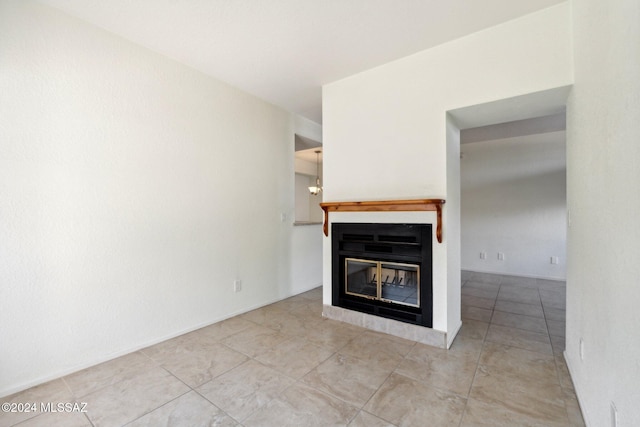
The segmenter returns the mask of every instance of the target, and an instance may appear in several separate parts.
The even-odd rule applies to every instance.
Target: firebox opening
[[[332,263],[333,267],[332,294],[332,305],[428,327],[432,326],[432,250],[431,243],[432,229],[430,224],[333,223],[332,228]]]

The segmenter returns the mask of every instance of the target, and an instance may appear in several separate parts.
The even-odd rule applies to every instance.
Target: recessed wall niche
[[[295,156],[294,160],[295,168],[295,224],[301,225],[322,223],[323,213],[319,205],[322,201],[322,192],[313,195],[309,188],[317,185],[318,181],[322,184],[322,147],[320,142],[295,134]]]

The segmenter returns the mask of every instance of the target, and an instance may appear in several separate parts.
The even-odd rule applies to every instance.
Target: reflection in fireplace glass
[[[419,265],[364,260],[351,258],[346,258],[346,274],[345,289],[347,294],[382,300],[388,302],[419,307]]]
[[[388,300],[393,302],[411,305],[418,306],[418,266],[412,265],[407,265],[382,263],[380,268],[381,272],[381,299]]]
[[[347,269],[346,292],[348,293],[367,297],[378,298],[377,271],[377,262],[350,259],[347,262]]]

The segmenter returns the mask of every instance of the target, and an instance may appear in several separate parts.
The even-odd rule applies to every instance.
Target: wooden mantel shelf
[[[433,211],[437,212],[437,219],[436,236],[439,243],[442,243],[442,207],[445,202],[445,199],[418,199],[414,200],[397,200],[375,201],[343,202],[327,202],[319,203],[324,212],[324,220],[323,231],[326,237],[328,234],[329,212],[362,212],[385,211]]]

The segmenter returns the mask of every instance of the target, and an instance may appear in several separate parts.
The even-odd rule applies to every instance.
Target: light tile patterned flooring
[[[6,402],[86,402],[87,413],[0,413],[0,425],[39,426],[323,426],[581,426],[583,421],[563,356],[565,295],[565,283],[525,278],[463,272],[462,303],[463,326],[450,351],[439,349],[322,318],[321,292],[319,288],[164,342],[0,400]]]

